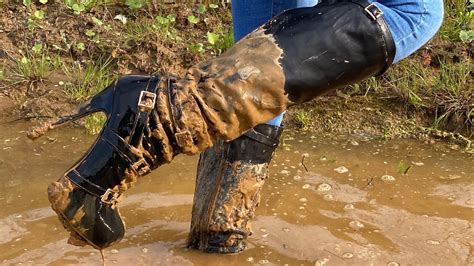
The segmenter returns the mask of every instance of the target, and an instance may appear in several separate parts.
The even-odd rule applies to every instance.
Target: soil
[[[49,119],[70,113],[83,99],[73,99],[65,93],[63,84],[72,80],[60,70],[50,71],[42,80],[22,81],[15,78],[11,71],[23,56],[32,54],[31,49],[36,43],[43,43],[43,55],[58,56],[66,63],[79,62],[85,65],[95,60],[100,60],[105,57],[111,60],[111,71],[119,75],[127,74],[166,73],[181,76],[190,66],[215,55],[208,50],[204,53],[192,53],[188,45],[195,43],[206,43],[206,32],[216,30],[225,32],[230,30],[230,15],[227,9],[209,9],[199,17],[206,23],[191,24],[187,19],[188,15],[195,14],[191,6],[184,7],[180,4],[166,4],[158,6],[151,6],[145,11],[132,11],[128,7],[119,5],[94,7],[87,12],[76,15],[62,3],[50,1],[46,4],[33,3],[27,9],[16,0],[7,0],[3,5],[0,20],[0,63],[4,68],[6,79],[0,81],[0,105],[4,114],[11,120],[23,119],[30,120],[38,120]],[[398,99],[369,95],[348,95],[342,90],[335,95],[322,97],[289,110],[285,122],[286,128],[302,128],[323,134],[331,134],[362,133],[386,138],[422,136],[426,139],[425,129],[432,126],[433,114],[414,110]],[[114,17],[124,14],[129,20],[128,24],[143,18],[153,20],[156,15],[176,14],[176,21],[174,27],[179,38],[171,39],[159,34],[150,34],[143,36],[125,36],[125,26]],[[439,67],[439,54],[453,58],[461,56],[458,48],[447,44],[441,44],[436,47],[428,46],[429,54],[422,52],[417,56],[430,67]],[[45,11],[46,16],[43,20],[36,19],[31,15],[37,10]],[[101,39],[86,36],[87,30],[93,30]],[[447,128],[462,133],[471,134],[462,127]],[[100,19],[107,28],[94,24],[94,18]],[[304,123],[297,117],[302,111],[307,117]],[[78,43],[85,43],[85,51],[77,48]],[[28,29],[31,24],[35,25],[33,30]]]

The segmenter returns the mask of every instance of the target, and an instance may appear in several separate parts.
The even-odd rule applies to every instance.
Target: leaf
[[[24,6],[28,7],[31,3],[31,0],[23,0],[22,2]]]
[[[187,17],[188,21],[193,24],[197,24],[199,22],[199,18],[194,16],[195,15],[191,15]]]
[[[33,52],[37,54],[40,54],[42,50],[43,46],[42,47],[42,43],[36,43],[32,48]]]
[[[100,26],[104,25],[103,24],[103,22],[99,19],[95,17],[92,17],[92,22],[97,25]]]
[[[85,35],[89,37],[94,37],[96,34],[93,30],[89,29],[88,28],[85,32]]]
[[[218,7],[218,5],[214,4],[209,4],[209,7],[213,9],[219,8]]]
[[[40,0],[38,1],[42,4],[44,4],[48,3],[48,0]]]
[[[83,11],[85,10],[85,6],[82,4],[78,4],[76,3],[72,5],[72,10],[73,8],[74,13],[78,15],[79,14]]]
[[[207,32],[207,39],[209,43],[213,45],[216,44],[219,39],[219,35],[216,34],[211,32]]]
[[[126,0],[125,2],[127,6],[131,9],[138,9],[142,7],[142,2],[139,0]]]
[[[22,57],[20,61],[22,65],[23,64],[25,65],[29,63],[29,59],[26,57]]]
[[[474,41],[474,31],[472,30],[461,30],[459,34],[459,36],[462,42],[464,42],[468,43]]]
[[[38,19],[44,19],[45,15],[44,11],[40,10],[36,10],[34,13],[34,17]]]
[[[203,4],[199,4],[196,11],[197,11],[197,12],[202,14],[206,12],[206,6]]]
[[[170,23],[174,23],[176,19],[176,18],[173,14],[169,14],[168,16],[167,14],[167,19],[168,19]]]
[[[85,44],[81,42],[80,42],[76,44],[76,48],[81,51],[84,51],[85,49]]]

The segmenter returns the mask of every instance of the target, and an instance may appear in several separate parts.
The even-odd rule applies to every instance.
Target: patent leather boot
[[[184,78],[179,80],[168,77],[135,76],[123,77],[96,96],[76,114],[31,131],[30,137],[34,138],[55,127],[96,111],[104,111],[107,115],[107,122],[98,139],[83,158],[48,189],[50,202],[67,229],[71,231],[72,239],[88,243],[97,248],[104,248],[121,239],[124,233],[124,226],[117,208],[117,203],[124,191],[132,185],[136,179],[162,164],[170,162],[178,154],[196,154],[210,147],[219,140],[229,141],[237,138],[248,130],[273,118],[294,104],[304,102],[324,93],[384,72],[391,64],[395,51],[394,44],[384,20],[382,11],[373,4],[356,0],[323,2],[314,7],[289,10],[277,16],[239,41],[220,56],[191,67]]]
[[[57,213],[65,228],[71,232],[70,243],[78,245],[89,244],[96,248],[101,249],[118,241],[123,237],[125,228],[116,203],[120,200],[120,194],[134,183],[137,177],[149,172],[154,168],[163,163],[163,159],[157,156],[144,156],[140,148],[144,145],[151,146],[146,138],[149,134],[150,115],[154,107],[157,85],[160,79],[153,76],[127,76],[119,79],[90,100],[73,115],[62,118],[58,121],[30,131],[29,138],[37,138],[48,130],[96,112],[105,112],[107,119],[105,125],[95,142],[84,156],[56,182],[52,183],[48,189],[48,194],[52,207]],[[154,147],[161,146],[155,139]]]
[[[277,146],[282,132],[282,127],[261,124],[248,131],[238,138],[229,142],[220,141],[211,148],[201,154],[198,166],[195,193],[190,232],[188,239],[188,246],[208,252],[227,253],[238,253],[245,249],[245,239],[252,234],[251,221],[255,214],[255,209],[259,205],[261,190],[268,175],[268,165]]]

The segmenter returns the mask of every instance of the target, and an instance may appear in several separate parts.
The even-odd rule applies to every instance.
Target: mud
[[[252,234],[251,223],[254,217],[256,208],[260,202],[260,194],[268,174],[268,163],[255,164],[241,161],[229,162],[227,157],[229,146],[220,142],[201,155],[198,166],[198,172],[196,176],[196,186],[190,233],[188,239],[188,246],[202,250],[220,250],[220,252],[240,252],[244,246],[241,240]]]
[[[128,227],[124,239],[116,245],[105,250],[106,264],[118,263],[184,265],[300,264],[307,265],[323,264],[331,265],[368,264],[444,264],[469,265],[474,263],[474,240],[473,155],[453,146],[440,143],[426,144],[411,140],[393,140],[384,142],[358,134],[327,138],[298,133],[292,137],[288,132],[277,151],[275,159],[270,165],[270,176],[261,194],[261,201],[253,225],[254,234],[249,238],[247,251],[233,256],[213,255],[199,252],[185,248],[190,224],[197,157],[179,156],[170,164],[165,165],[139,180],[137,186],[129,190],[121,205],[121,210]],[[99,252],[89,247],[77,247],[67,244],[68,235],[49,206],[45,189],[83,154],[95,137],[83,135],[81,130],[65,127],[52,132],[46,137],[33,142],[24,136],[28,125],[13,123],[0,123],[0,181],[0,229],[0,264],[101,264]],[[412,166],[406,175],[400,174],[398,167],[401,161]],[[301,165],[302,157],[309,172]]]

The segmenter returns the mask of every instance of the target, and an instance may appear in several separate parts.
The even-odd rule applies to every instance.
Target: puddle
[[[271,175],[266,184],[253,226],[254,234],[250,238],[248,251],[233,256],[206,254],[185,248],[191,212],[197,157],[178,156],[172,164],[162,167],[140,180],[129,192],[120,207],[128,228],[122,242],[105,251],[106,263],[112,264],[219,265],[264,264],[273,265],[328,265],[371,264],[384,265],[415,264],[474,264],[474,159],[472,155],[441,144],[427,145],[411,140],[377,141],[355,136],[331,139],[318,139],[309,135],[301,134],[293,136],[286,136],[271,165]],[[95,137],[84,135],[80,129],[64,128],[34,142],[27,139],[24,132],[28,124],[0,124],[0,232],[0,264],[82,264],[101,265],[100,252],[88,247],[81,248],[66,244],[67,234],[49,207],[46,194],[47,185],[56,179],[81,156],[93,141]]]

